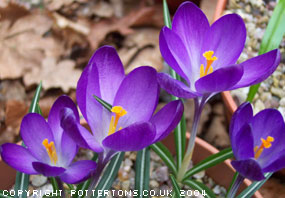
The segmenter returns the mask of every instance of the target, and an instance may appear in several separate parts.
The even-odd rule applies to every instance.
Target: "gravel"
[[[230,0],[225,14],[236,13],[240,15],[243,19],[246,25],[247,31],[247,37],[245,47],[238,61],[238,62],[242,62],[250,58],[258,55],[258,52],[266,27],[273,12],[273,10],[276,5],[276,1],[250,0]],[[284,57],[277,69],[269,78],[262,82],[260,87],[253,101],[254,113],[256,113],[266,108],[275,108],[279,110],[285,119],[285,109],[284,105],[285,89],[285,70]],[[230,92],[238,104],[240,104],[246,100],[247,95],[249,88],[242,88]],[[285,55],[285,40],[284,37],[279,48],[283,58]]]

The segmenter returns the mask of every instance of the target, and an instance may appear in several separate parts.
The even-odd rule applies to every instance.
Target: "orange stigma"
[[[265,147],[266,148],[270,148],[272,146],[271,142],[274,142],[274,138],[271,136],[267,136],[266,140],[262,138],[261,139],[262,142],[260,146],[259,147],[257,146],[254,148],[255,156],[254,155],[255,159],[258,159],[262,153]]]
[[[115,118],[114,116],[111,117],[111,121],[110,122],[108,135],[109,135],[113,134],[116,130],[118,123],[118,122],[120,118],[121,117],[127,114],[127,111],[120,106],[116,106],[112,107],[111,111],[115,114]],[[119,131],[121,128],[120,126]]]
[[[53,141],[52,140],[49,144],[48,139],[44,139],[42,143],[44,147],[45,147],[49,157],[51,161],[55,166],[56,164],[58,160],[58,159],[55,146]]]
[[[201,63],[200,70],[200,77],[203,77],[207,75],[208,74],[212,73],[213,71],[212,63],[216,60],[218,59],[216,58],[218,57],[214,56],[213,57],[214,51],[205,51],[207,52],[203,53],[203,56],[206,58],[207,62],[206,69],[204,69],[204,65],[202,64]]]

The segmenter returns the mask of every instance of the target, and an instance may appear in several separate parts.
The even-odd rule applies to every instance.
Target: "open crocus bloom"
[[[164,27],[161,31],[159,40],[161,53],[166,62],[185,80],[187,85],[179,81],[172,79],[169,75],[162,73],[158,73],[158,80],[160,85],[171,94],[183,98],[194,98],[202,96],[210,96],[219,92],[249,86],[261,82],[271,75],[278,65],[280,61],[280,54],[279,50],[273,50],[267,53],[250,59],[240,64],[235,64],[243,50],[246,38],[246,29],[243,20],[236,14],[229,14],[222,17],[210,26],[206,17],[202,11],[194,4],[190,2],[184,2],[178,9],[173,19],[172,28]]]
[[[244,103],[236,111],[233,116],[230,127],[230,135],[233,152],[236,160],[232,162],[233,167],[244,177],[254,180],[260,180],[264,179],[264,172],[274,172],[285,167],[285,126],[283,118],[279,111],[274,109],[266,109],[253,116],[253,112],[250,103]]]
[[[111,156],[118,151],[131,151],[140,150],[149,145],[164,138],[173,130],[180,120],[183,113],[183,105],[181,101],[174,101],[168,104],[152,117],[157,105],[159,94],[159,87],[157,81],[155,69],[146,66],[137,68],[125,76],[123,66],[114,48],[108,46],[104,46],[97,50],[90,60],[88,65],[83,72],[77,86],[77,99],[78,105],[84,117],[90,126],[92,133],[90,133],[77,122],[72,111],[67,108],[62,113],[62,126],[69,134],[81,147],[88,148],[96,152],[104,152]],[[94,95],[102,99],[113,106],[111,112],[102,106],[94,97]]]
[[[13,168],[21,172],[28,174],[42,174],[48,177],[60,177],[61,180],[67,183],[78,183],[87,179],[96,168],[96,163],[90,160],[83,160],[72,163],[72,161],[77,152],[78,148],[75,142],[66,134],[60,126],[60,112],[62,108],[68,108],[75,112],[76,119],[79,120],[79,118],[76,107],[72,101],[66,96],[61,96],[54,104],[51,110],[48,119],[48,123],[41,115],[34,113],[30,113],[24,117],[23,121],[22,121],[20,133],[26,148],[19,145],[8,143],[1,145],[1,155],[3,160]]]

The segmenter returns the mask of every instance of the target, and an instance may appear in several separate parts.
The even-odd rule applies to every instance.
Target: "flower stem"
[[[187,170],[189,165],[192,158],[193,151],[195,143],[195,139],[197,135],[198,126],[202,111],[203,107],[207,100],[207,97],[203,97],[199,98],[196,98],[194,99],[195,103],[195,107],[194,118],[191,133],[190,139],[188,143],[187,149],[182,163],[177,175],[177,181],[180,182],[182,181],[185,174]]]
[[[62,181],[61,180],[59,177],[57,177],[55,178],[58,186],[58,189],[61,190],[61,198],[65,198],[65,192]]]
[[[97,184],[100,178],[101,174],[103,171],[106,165],[112,157],[114,154],[115,153],[111,151],[110,153],[109,151],[105,157],[103,153],[98,154],[98,160],[96,169],[90,179],[90,185],[89,185],[87,194],[86,198],[90,198],[91,197],[93,193],[92,192]]]
[[[243,181],[244,179],[244,177],[239,174],[238,175],[232,187],[228,193],[227,198],[234,198],[234,197],[236,193],[239,188],[239,187]]]

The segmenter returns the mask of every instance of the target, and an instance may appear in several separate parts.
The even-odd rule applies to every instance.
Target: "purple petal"
[[[198,93],[196,93],[190,90],[190,87],[188,87],[180,81],[174,79],[167,74],[163,73],[158,73],[157,75],[157,79],[160,86],[164,89],[170,94],[180,98],[194,98],[200,96],[202,95]]]
[[[201,63],[206,64],[206,60],[202,54],[207,51],[214,51],[214,55],[219,59],[213,62],[212,67],[213,65],[214,70],[226,66],[230,65],[235,64],[241,53],[244,47],[245,42],[246,38],[246,30],[245,25],[242,19],[239,15],[235,14],[229,14],[222,17],[215,22],[214,23],[204,37],[202,50],[200,56]]]
[[[191,61],[191,63],[184,62],[185,66],[187,69],[187,76],[191,76],[191,79],[196,79],[200,76],[193,76],[195,75],[199,75],[200,57],[201,50],[203,38],[205,37],[207,32],[209,29],[209,23],[204,13],[195,4],[188,2],[184,2],[178,9],[173,19],[172,28],[175,33],[179,35],[183,42],[187,50],[187,54]],[[176,48],[180,48],[177,45]],[[181,48],[176,50],[182,50]],[[181,56],[184,54],[180,54]]]
[[[261,166],[261,167],[265,167],[272,162],[272,156],[277,156],[281,154],[279,153],[285,149],[284,143],[285,141],[285,126],[283,118],[281,114],[278,110],[272,109],[267,109],[262,111],[255,115],[252,121],[252,133],[254,137],[254,147],[258,146],[258,148],[261,144],[261,138],[265,139],[269,136],[273,137],[274,141],[271,144],[273,145],[269,148],[265,148],[260,156],[257,160]]]
[[[235,112],[232,117],[232,119],[230,125],[230,135],[231,143],[234,154],[237,159],[239,159],[237,150],[240,148],[240,144],[239,139],[241,136],[240,132],[244,133],[243,132],[245,131],[241,131],[244,126],[249,124],[246,123],[250,123],[252,118],[253,118],[253,113],[252,108],[250,103],[246,102],[239,106],[239,107]],[[252,153],[253,151],[253,145],[252,146]],[[250,132],[252,137],[252,132]],[[252,144],[253,143],[253,139],[250,140],[252,140]],[[246,126],[246,128],[250,126]],[[250,129],[249,129],[250,131],[252,130]]]
[[[232,89],[240,88],[241,87],[245,87],[262,82],[263,81],[274,72],[280,62],[280,50],[276,49],[259,56],[250,59],[240,64],[243,68],[244,69],[244,73],[241,79]]]
[[[79,116],[76,105],[74,103],[68,96],[60,96],[55,102],[52,107],[49,114],[48,119],[48,123],[53,133],[54,139],[56,143],[56,145],[60,146],[62,137],[63,130],[60,125],[60,113],[61,109],[67,107],[71,109],[73,111],[77,121],[79,122]]]
[[[243,160],[247,159],[255,157],[254,156],[254,149],[253,145],[254,143],[253,136],[251,130],[251,128],[249,124],[244,124],[235,135],[236,136],[231,136],[231,140],[232,148],[234,155],[237,160]]]
[[[15,144],[7,143],[5,145],[4,143],[1,147],[2,153],[1,151],[1,156],[4,162],[5,162],[10,166],[15,169],[21,172],[28,174],[37,174],[37,171],[33,168],[32,163],[33,162],[37,161],[38,160],[34,158],[27,149],[21,146]]]
[[[68,134],[70,138],[74,141],[81,147],[85,148],[90,149],[96,152],[101,152],[103,151],[102,147],[98,144],[94,136],[86,129],[77,122],[75,115],[74,115],[72,110],[68,108],[64,108],[61,112],[61,125],[64,130],[64,132]]]
[[[249,180],[254,180],[259,181],[265,179],[264,175],[261,168],[257,162],[253,159],[249,159],[245,160],[233,161],[231,163],[234,168],[239,172],[239,174],[246,178],[251,179]]]
[[[150,119],[156,107],[158,100],[159,94],[159,90],[156,75],[156,70],[150,67],[144,66],[145,67],[140,67],[134,70],[123,80],[115,98],[113,106],[122,106],[127,112],[127,114],[121,118],[120,118],[118,126],[123,128],[127,126],[136,122],[147,121]]]
[[[166,105],[158,112],[151,118],[150,122],[153,123],[156,128],[156,135],[154,139],[154,143],[155,142],[159,141],[165,138],[177,125],[181,119],[182,115],[183,115],[184,107],[182,101],[178,100],[170,102]]]
[[[283,168],[285,168],[285,150],[283,150],[276,155],[272,156],[269,163],[267,163],[266,167],[263,167],[263,172],[275,172]]]
[[[238,65],[234,65],[234,66],[227,67],[216,70],[212,73],[205,76],[201,78],[196,81],[195,86],[197,90],[197,92],[205,94],[207,93],[211,93],[225,91],[231,89],[241,78],[243,74],[243,69],[242,67]]]
[[[72,139],[69,136],[65,131],[62,135],[61,144],[60,150],[57,151],[58,155],[59,161],[58,163],[62,165],[64,167],[66,167],[71,163],[75,156],[78,150],[78,148],[76,142]]]
[[[149,122],[144,122],[140,123],[135,123],[126,128],[123,129],[118,131],[111,135],[110,135],[104,139],[103,144],[104,146],[116,151],[135,151],[143,149],[143,148],[148,146],[152,143],[155,136],[155,129],[154,125]]]
[[[191,64],[188,52],[187,52],[186,48],[181,39],[177,34],[165,26],[161,31],[160,33],[159,40],[160,49],[162,56],[164,59],[169,65],[171,67],[181,76],[189,83],[191,79],[191,74],[195,73],[191,71]]]
[[[72,164],[66,170],[60,177],[61,180],[66,183],[73,184],[79,183],[88,179],[93,171],[96,169],[96,164],[94,161],[88,160],[81,160],[83,161],[79,161]]]
[[[65,172],[66,169],[61,167],[51,166],[44,163],[38,162],[33,162],[32,164],[35,170],[39,173],[47,177],[55,177],[60,175]]]
[[[49,163],[50,159],[47,153],[46,148],[42,145],[43,140],[48,139],[49,142],[54,141],[54,138],[50,127],[43,117],[41,115],[34,113],[30,113],[24,117],[21,124],[20,134],[27,148],[35,158],[36,158],[42,162]]]
[[[103,107],[94,99],[93,94],[101,98],[111,104],[113,104],[114,97],[124,77],[124,70],[121,62],[114,48],[109,46],[104,46],[97,50],[90,60],[88,66],[84,70],[78,82],[77,87],[77,98],[78,104],[83,115],[90,126],[93,132],[96,131],[96,138],[103,139],[104,135],[100,133],[105,133],[104,128],[102,120],[104,115]]]

